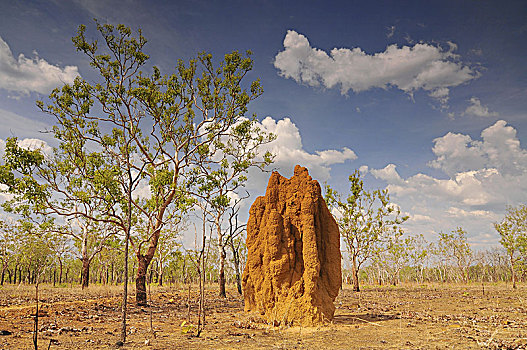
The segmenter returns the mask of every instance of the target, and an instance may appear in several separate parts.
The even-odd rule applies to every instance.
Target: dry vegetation
[[[365,287],[362,292],[356,293],[346,286],[336,300],[337,310],[333,322],[322,327],[312,328],[298,327],[275,327],[263,321],[257,316],[243,313],[243,300],[230,288],[226,299],[217,297],[215,285],[208,289],[207,324],[201,337],[195,337],[193,324],[196,320],[197,287],[193,286],[191,292],[191,321],[188,327],[188,286],[151,287],[151,307],[131,307],[129,318],[129,335],[124,348],[129,349],[309,349],[477,349],[481,348],[502,349],[527,349],[527,285],[523,284],[515,291],[505,284],[467,285],[405,285],[397,287]],[[84,291],[77,287],[55,288],[41,285],[41,309],[39,320],[39,349],[115,349],[120,333],[120,286],[93,286]],[[29,349],[33,347],[32,340],[34,305],[34,286],[9,286],[0,289],[0,330],[12,333],[0,336],[0,349]]]

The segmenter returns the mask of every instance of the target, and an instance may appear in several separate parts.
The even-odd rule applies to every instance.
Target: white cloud
[[[266,117],[258,126],[263,130],[276,135],[276,139],[270,143],[261,148],[262,154],[268,151],[272,152],[276,156],[273,164],[269,167],[278,171],[284,176],[288,177],[292,175],[294,166],[298,164],[307,167],[312,177],[320,182],[328,180],[330,176],[331,165],[357,159],[356,155],[350,148],[344,148],[341,150],[324,150],[313,153],[309,153],[304,149],[299,131],[296,125],[288,117],[277,121],[271,117]],[[248,187],[261,193],[265,191],[269,174],[262,173],[259,171],[251,171],[249,179]]]
[[[368,173],[369,169],[370,168],[366,165],[363,165],[359,167],[359,172],[364,175],[364,174]]]
[[[16,93],[27,94],[31,92],[37,92],[43,94],[49,93],[52,89],[65,83],[72,83],[75,77],[79,75],[77,66],[67,66],[63,68],[53,65],[41,58],[35,53],[34,58],[27,58],[24,54],[20,54],[17,58],[14,57],[8,44],[0,37],[0,88]]]
[[[481,140],[473,140],[469,135],[449,133],[434,140],[435,144],[432,150],[437,157],[429,165],[444,172],[447,178],[437,178],[421,173],[402,179],[398,173],[395,165],[390,164],[383,169],[368,169],[372,175],[387,182],[387,187],[391,196],[405,210],[410,212],[411,219],[405,224],[410,232],[420,233],[425,232],[449,231],[458,226],[465,228],[468,232],[473,234],[473,245],[483,244],[477,240],[483,234],[488,235],[484,244],[498,244],[498,237],[491,224],[501,218],[507,205],[517,205],[524,202],[527,197],[527,150],[522,148],[516,134],[516,130],[501,120],[481,131]]]
[[[444,136],[434,140],[435,145],[432,150],[437,158],[429,163],[431,167],[443,170],[447,174],[452,176],[457,173],[475,170],[488,169],[496,169],[501,175],[517,175],[527,172],[527,151],[521,147],[514,128],[510,126],[503,120],[499,120],[493,125],[482,131],[481,135],[482,141],[473,140],[468,135],[449,133]]]
[[[134,198],[136,198],[144,200],[148,199],[152,196],[151,187],[149,183],[145,180],[144,179],[139,182],[138,186],[134,189],[133,194]]]
[[[409,221],[412,221],[418,223],[427,223],[425,224],[433,223],[436,221],[431,217],[427,215],[417,214],[410,214]]]
[[[284,40],[284,50],[276,55],[274,64],[282,76],[313,87],[322,86],[329,88],[340,86],[342,94],[346,94],[351,88],[355,93],[375,88],[386,89],[393,86],[409,94],[419,90],[425,90],[443,105],[448,101],[449,89],[479,77],[479,73],[468,66],[458,62],[458,55],[454,54],[455,44],[449,42],[449,50],[445,50],[438,46],[422,43],[411,46],[405,46],[389,45],[384,52],[375,53],[371,55],[366,53],[360,48],[333,48],[329,54],[322,50],[312,47],[305,36],[289,29]]]
[[[491,219],[498,220],[499,217],[495,214],[490,211],[486,210],[473,210],[469,211],[459,208],[455,207],[451,207],[445,212],[449,215],[453,217],[470,217],[486,219]]]
[[[448,107],[449,95],[450,90],[446,87],[442,87],[434,90],[429,93],[429,96],[436,99],[440,102],[442,108],[446,108]]]
[[[493,117],[498,116],[498,113],[494,112],[490,112],[487,106],[482,105],[480,100],[475,97],[473,97],[469,100],[470,104],[466,109],[463,114],[464,115],[472,115],[480,117]]]
[[[377,178],[384,180],[390,183],[396,184],[400,184],[404,182],[403,181],[402,179],[399,175],[396,170],[396,166],[394,164],[390,164],[385,167],[386,168],[380,169],[371,169],[371,173]]]

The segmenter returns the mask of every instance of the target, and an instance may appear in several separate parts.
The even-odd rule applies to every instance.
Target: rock
[[[251,207],[247,230],[247,241],[248,255],[243,277],[245,311],[257,311],[273,324],[299,324],[305,326],[312,326],[331,320],[335,311],[334,302],[341,286],[341,261],[339,229],[322,196],[319,183],[310,177],[306,168],[296,165],[293,178],[288,179],[275,172],[271,175],[265,196],[257,198]]]

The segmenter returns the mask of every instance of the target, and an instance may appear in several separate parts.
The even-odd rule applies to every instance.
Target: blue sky
[[[71,40],[79,24],[87,24],[89,35],[95,36],[92,18],[111,23],[123,23],[142,30],[149,41],[146,50],[151,56],[151,63],[169,72],[178,58],[188,59],[203,49],[218,57],[233,50],[253,50],[255,66],[250,78],[260,77],[265,93],[250,106],[265,127],[279,136],[270,148],[277,154],[276,168],[289,177],[296,162],[308,166],[313,177],[346,192],[348,175],[360,167],[370,188],[388,186],[393,202],[412,217],[406,225],[409,233],[421,233],[433,240],[437,231],[450,231],[460,226],[467,230],[473,247],[486,247],[499,244],[492,223],[501,219],[506,206],[525,203],[527,196],[527,67],[527,3],[523,1],[142,1],[0,1],[0,141],[10,136],[49,141],[39,130],[45,129],[53,120],[36,110],[34,101],[45,97],[53,87],[79,74],[88,80],[94,78],[85,58],[74,51]],[[254,193],[263,193],[267,177],[256,174],[249,183]]]

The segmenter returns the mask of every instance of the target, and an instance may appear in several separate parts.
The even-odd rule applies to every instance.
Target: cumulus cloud
[[[423,223],[429,224],[430,223],[434,223],[435,221],[433,218],[427,215],[417,214],[410,214],[409,216],[409,220],[410,222]]]
[[[21,94],[28,94],[31,92],[37,92],[43,94],[49,93],[52,89],[65,83],[72,83],[75,77],[79,75],[77,66],[67,66],[63,68],[53,65],[41,58],[35,53],[34,58],[27,58],[24,54],[20,54],[15,58],[8,44],[0,37],[0,87],[9,91]]]
[[[466,109],[463,114],[464,115],[472,115],[480,117],[493,117],[498,116],[498,113],[489,111],[488,107],[481,104],[481,102],[478,98],[474,97],[473,97],[469,100],[470,104]]]
[[[304,149],[300,133],[296,125],[288,117],[277,121],[271,117],[266,117],[258,126],[263,130],[276,136],[275,140],[261,148],[262,154],[268,151],[272,152],[275,156],[274,162],[271,166],[272,170],[277,170],[283,175],[288,177],[292,175],[294,167],[297,163],[308,168],[311,176],[321,182],[328,180],[330,176],[331,165],[357,159],[356,154],[350,149],[345,147],[340,150],[323,150],[310,153]],[[248,187],[261,192],[265,190],[269,174],[263,174],[258,171],[252,171],[249,180]]]
[[[404,181],[402,179],[399,175],[396,170],[396,166],[394,164],[390,164],[385,167],[386,168],[380,169],[371,169],[371,173],[377,178],[384,180],[390,183],[399,184],[400,184]]]
[[[498,244],[498,237],[491,224],[500,219],[507,205],[517,205],[524,202],[527,197],[527,150],[521,147],[514,128],[501,120],[481,131],[481,140],[473,140],[469,135],[450,133],[434,140],[433,151],[436,157],[429,165],[444,172],[446,177],[435,177],[420,173],[404,179],[398,173],[395,165],[391,164],[382,169],[368,169],[372,175],[387,182],[387,187],[393,198],[404,210],[408,210],[412,214],[407,227],[416,233],[430,231],[449,231],[460,225],[474,234],[487,234],[494,238],[492,244]],[[479,243],[475,239],[474,244]]]
[[[472,140],[470,136],[461,134],[449,133],[444,136],[434,140],[434,146],[432,150],[437,158],[429,163],[431,167],[442,170],[447,174],[451,176],[455,174],[470,171],[479,171],[483,169],[495,169],[500,175],[518,175],[527,172],[527,151],[521,147],[516,131],[512,126],[508,126],[504,120],[499,120],[493,125],[482,131],[481,136],[482,141],[476,140]]]
[[[439,100],[442,105],[446,104],[448,100],[449,89],[479,77],[479,73],[470,67],[459,62],[459,57],[454,52],[457,46],[450,42],[448,50],[429,44],[421,43],[410,46],[389,45],[385,51],[367,55],[361,48],[335,48],[329,53],[311,46],[308,40],[305,36],[289,29],[284,40],[284,50],[278,53],[275,58],[274,65],[282,76],[313,87],[322,86],[328,88],[339,86],[342,94],[346,94],[350,89],[356,93],[374,88],[386,89],[390,87],[395,87],[411,95],[416,91],[421,90],[427,91],[429,95]]]

